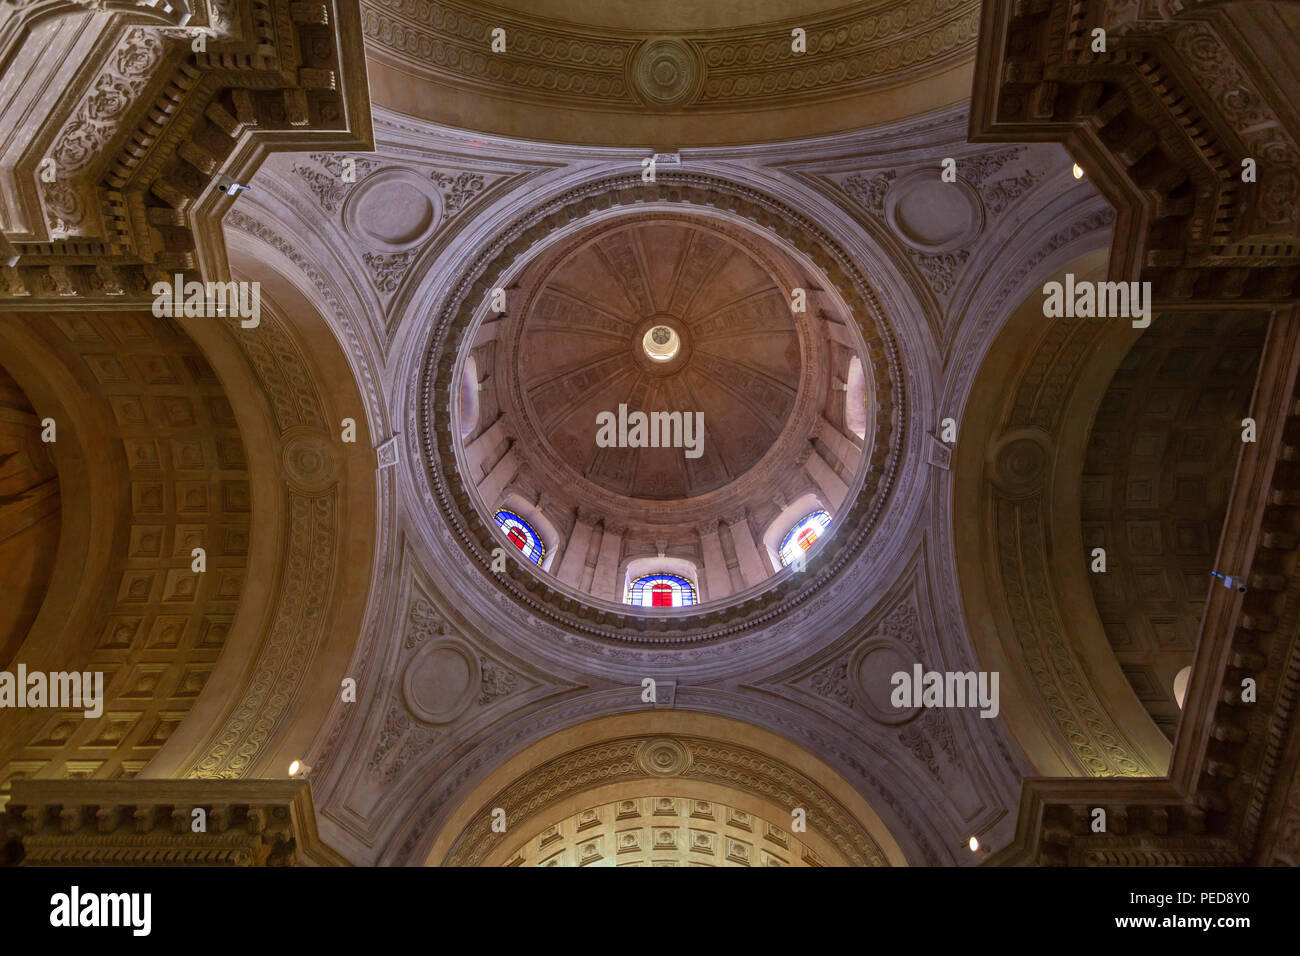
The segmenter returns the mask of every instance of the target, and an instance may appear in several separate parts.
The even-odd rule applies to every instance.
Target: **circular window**
[[[648,357],[654,361],[663,362],[669,361],[678,353],[680,346],[680,339],[676,331],[665,325],[656,325],[646,332],[642,340],[642,346]]]

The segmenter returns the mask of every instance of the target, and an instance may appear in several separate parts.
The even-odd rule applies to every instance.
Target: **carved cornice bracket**
[[[347,865],[344,859],[323,843],[318,833],[309,783],[297,780],[23,780],[14,781],[11,801],[1,819],[7,840],[5,862],[28,866],[145,865],[268,866]]]
[[[1109,275],[1115,281],[1151,281],[1158,308],[1249,308],[1295,301],[1300,294],[1300,138],[1287,111],[1275,111],[1269,97],[1272,84],[1241,45],[1238,20],[1255,14],[1219,6],[1173,18],[1137,16],[1133,4],[1110,0],[1083,0],[1070,4],[1018,4],[985,0],[971,110],[970,139],[976,142],[1061,142],[1118,211]],[[1093,28],[1109,29],[1106,52],[1093,52]],[[1254,181],[1244,179],[1243,160],[1254,161]]]

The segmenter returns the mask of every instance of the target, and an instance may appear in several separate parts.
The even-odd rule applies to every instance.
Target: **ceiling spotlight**
[[[1073,175],[1075,179],[1081,179],[1084,174],[1084,170],[1078,163],[1074,164],[1072,169]]]
[[[311,767],[298,760],[294,760],[289,767],[289,776],[292,777],[304,776],[311,771]]]
[[[976,836],[972,835],[969,840],[968,845],[971,852],[976,853],[980,851],[980,841]]]

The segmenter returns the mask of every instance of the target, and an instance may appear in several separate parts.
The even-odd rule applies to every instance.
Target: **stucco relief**
[[[90,186],[80,181],[90,164],[100,157],[110,139],[120,133],[129,109],[136,105],[138,98],[164,60],[164,41],[155,29],[135,28],[127,32],[105,69],[93,83],[53,146],[50,154],[56,164],[57,179],[49,183],[42,182],[48,226],[52,234],[60,238],[77,235],[97,235],[98,224],[93,220],[87,221],[87,215],[96,208],[97,200]]]
[[[840,190],[863,210],[883,224],[902,247],[931,291],[943,300],[949,299],[966,265],[977,249],[990,217],[1000,217],[1008,207],[1042,181],[1049,171],[1046,156],[1022,147],[962,155],[938,158],[904,167],[833,174],[827,178],[831,187]],[[955,159],[952,181],[945,181],[942,162]]]
[[[450,740],[457,724],[463,729],[467,711],[510,706],[508,698],[539,688],[538,679],[512,668],[488,653],[459,631],[426,599],[415,596],[406,615],[397,686],[388,694],[381,731],[367,762],[368,769],[381,783],[390,784],[414,761],[427,758],[429,751]]]
[[[389,153],[359,155],[353,184],[334,153],[309,154],[307,122],[339,120],[340,100],[307,98],[334,82],[331,68],[302,66],[305,87],[259,86],[257,111],[243,87],[191,97],[224,51],[172,77],[157,110],[201,115],[253,154],[267,144],[240,137],[259,122],[292,126],[296,171],[258,184],[226,217],[232,249],[265,255],[282,293],[323,313],[266,323],[219,370],[250,368],[283,553],[246,681],[198,732],[209,736],[185,772],[208,778],[248,776],[266,755],[310,742],[325,815],[358,858],[410,864],[432,845],[452,848],[433,862],[485,862],[484,808],[508,800],[512,819],[595,828],[595,803],[569,813],[590,773],[628,787],[712,786],[786,810],[806,802],[837,853],[804,859],[876,865],[889,855],[853,799],[870,799],[915,863],[962,863],[963,839],[1015,809],[1018,783],[1041,755],[1016,753],[1002,722],[888,702],[888,675],[917,666],[972,668],[985,618],[965,612],[952,543],[967,515],[951,505],[963,446],[978,445],[978,524],[989,540],[974,559],[999,591],[995,629],[1025,673],[1026,708],[1058,738],[1066,771],[1151,785],[1110,791],[1076,779],[1041,816],[1028,803],[1035,862],[1239,862],[1262,824],[1278,832],[1277,861],[1295,858],[1295,796],[1268,795],[1272,777],[1293,771],[1294,625],[1294,593],[1294,535],[1264,526],[1246,615],[1205,612],[1211,651],[1232,661],[1226,676],[1260,667],[1266,703],[1247,720],[1216,705],[1196,711],[1213,725],[1204,772],[1221,783],[1199,794],[1174,791],[1100,691],[1053,566],[1076,523],[1058,520],[1063,436],[1091,406],[1078,384],[1101,339],[1097,324],[1079,320],[1048,330],[1013,373],[977,378],[1001,325],[1040,274],[1104,243],[1115,217],[1088,184],[1068,181],[1068,156],[1057,146],[962,148],[955,183],[937,180],[942,145],[922,142],[953,115],[883,131],[718,153],[689,149],[647,189],[630,157],[393,123]],[[513,268],[568,226],[644,209],[701,211],[787,243],[825,291],[845,298],[883,384],[872,396],[870,474],[842,507],[847,535],[791,588],[752,595],[690,627],[626,625],[610,611],[515,573],[481,574],[492,525],[471,515],[447,436],[456,432],[454,366],[473,336],[465,319]],[[1104,189],[1130,174],[1164,220],[1150,237],[1205,240],[1224,257],[1197,275],[1163,247],[1135,245],[1121,266],[1153,262],[1166,291],[1237,305],[1287,293],[1300,179],[1286,125],[1212,27],[1225,6],[1160,27],[1169,48],[1129,50],[1110,76],[1063,91],[1089,64],[1051,61],[1061,43],[1032,29],[1061,6],[1018,4],[1010,44],[1039,39],[1058,78],[1001,100],[1031,139],[1046,107],[1085,112],[1114,167],[1088,171]],[[818,63],[789,61],[787,29],[607,36],[508,13],[511,57],[495,62],[481,51],[493,15],[462,3],[374,0],[364,7],[375,63],[401,46],[463,89],[559,100],[668,120],[674,113],[719,116],[735,102],[788,107],[935,71],[962,58],[976,5],[968,0],[887,0],[862,12],[844,7],[808,33]],[[155,596],[184,605],[201,587],[181,566],[153,569],[171,524],[167,497],[198,511],[205,495],[188,477],[160,492],[156,475],[169,452],[189,471],[207,469],[211,448],[176,435],[173,447],[129,435],[130,507],[154,523],[131,526],[128,567],[95,653],[114,667],[144,638],[161,655],[186,625],[153,613]],[[36,727],[34,751],[59,750],[69,776],[133,775],[175,730],[213,668],[200,654],[173,673],[176,707],[145,709],[164,679],[146,668],[121,673],[127,689],[92,730],[58,717]],[[228,155],[173,126],[113,173],[152,190],[143,206],[110,200],[116,241],[138,226],[160,264],[223,269],[203,245],[212,223],[190,232],[191,203]],[[728,718],[768,744],[663,728],[589,739],[501,787],[478,793],[527,748],[585,734],[587,722],[638,715],[637,678],[652,665],[671,689],[646,715]],[[146,274],[95,261],[101,246],[64,244],[36,264],[0,267],[0,287],[26,297],[137,296]],[[327,611],[345,588],[367,606],[349,648],[367,699],[330,725],[298,713],[324,695],[307,682],[313,667],[341,658]],[[234,601],[249,534],[242,448],[217,443],[228,564],[213,578],[221,600]],[[133,428],[180,427],[187,410],[150,354],[121,349],[162,392],[112,392],[112,416]],[[1146,806],[1116,808],[1134,838],[1085,847],[1069,792],[1137,794]],[[308,60],[329,61],[335,5],[257,1],[282,26],[306,24],[299,48]],[[786,412],[777,389],[730,356],[711,356],[702,368],[751,396],[752,413],[778,425]],[[965,424],[982,395],[1012,391],[985,433],[948,445],[929,434],[946,414]],[[1180,0],[1083,4],[1147,43],[1143,16],[1184,11]],[[656,302],[633,247],[605,250],[635,308]],[[1294,475],[1269,484],[1244,471],[1270,521],[1294,518]],[[727,825],[699,835],[719,862],[744,855],[727,840],[760,817],[724,802]],[[754,303],[708,317],[705,328],[742,336],[767,329]],[[1229,184],[1239,145],[1276,164],[1253,192]],[[57,843],[55,816],[40,809],[38,847],[52,859],[99,860],[103,840],[80,856]],[[692,525],[729,541],[760,512],[730,506]],[[356,457],[332,441],[337,419],[363,408],[371,428]],[[591,338],[617,324],[547,300],[548,316]],[[100,384],[134,388],[133,374],[93,348],[82,359]],[[1212,552],[1206,529],[1187,521],[1170,537],[1202,563]],[[104,88],[86,119],[131,112],[128,88]],[[560,496],[526,475],[509,487],[544,513]],[[214,655],[233,623],[229,607],[205,618],[199,630]],[[409,579],[390,573],[410,553],[434,582],[410,602]],[[1240,852],[1221,833],[1229,801],[1248,804]],[[707,248],[678,257],[692,285],[715,277]],[[736,462],[758,458],[771,436],[736,428]],[[306,331],[348,352],[321,377]],[[1150,554],[1167,533],[1136,517],[1126,540]],[[67,835],[89,840],[80,809],[99,805],[68,790]],[[356,508],[344,481],[359,465],[379,506]],[[47,195],[79,217],[100,208],[56,183]],[[224,428],[233,426],[199,363],[194,384]],[[848,783],[835,797],[801,769],[805,757]],[[897,164],[858,152],[879,134],[909,157]],[[567,409],[564,382],[533,382],[541,405]],[[705,812],[691,798],[660,793],[626,798],[672,802],[673,817]],[[835,422],[790,459],[800,469],[826,450]],[[27,753],[4,769],[14,777],[55,772]],[[635,554],[666,556],[669,536],[641,533]],[[1292,365],[1260,381],[1294,380],[1294,335],[1273,351]],[[1291,457],[1295,415],[1276,427],[1279,462]],[[522,377],[485,360],[471,384]],[[360,583],[359,543],[373,533],[378,556]],[[602,530],[632,537],[636,516],[609,514]],[[1039,63],[1018,60],[989,75],[1022,81]],[[257,863],[263,847],[195,857]],[[650,496],[674,490],[665,474],[644,475]],[[1178,118],[1147,124],[1159,104],[1181,106]],[[1268,282],[1245,279],[1250,264],[1273,268]],[[1245,521],[1231,525],[1225,543],[1258,530]],[[101,159],[69,139],[72,161]],[[1253,375],[1229,354],[1223,372]],[[1290,390],[1269,408],[1296,411]],[[177,527],[177,547],[198,538]]]
[[[313,153],[309,162],[297,162],[290,169],[308,188],[325,211],[338,216],[345,235],[355,244],[358,256],[367,269],[376,290],[387,300],[398,291],[412,266],[444,226],[505,177],[475,171],[398,165],[390,159],[383,160],[356,155]]]
[[[911,674],[913,666],[921,660],[921,649],[916,632],[918,619],[914,596],[893,607],[877,624],[867,628],[861,639],[842,650],[830,662],[817,665],[810,675],[796,676],[789,681],[792,685],[805,687],[822,697],[840,704],[877,723],[895,725],[912,720],[919,711],[912,707],[896,708],[890,703],[892,674],[901,671]]]
[[[276,24],[275,31],[259,31],[255,43],[240,34],[247,16],[234,16],[230,3],[197,3],[186,9],[154,9],[111,0],[93,17],[104,33],[98,42],[69,28],[46,60],[26,49],[32,90],[48,84],[68,92],[39,136],[27,136],[11,170],[35,186],[15,230],[6,222],[6,239],[16,243],[0,267],[0,293],[16,307],[40,307],[40,300],[67,298],[148,307],[157,275],[192,273],[207,256],[224,197],[214,182],[220,173],[246,182],[265,153],[287,147],[290,128],[295,148],[370,147],[369,103],[362,110],[358,74],[360,42],[354,35],[355,6],[345,0],[295,6],[287,0],[258,0],[255,22]],[[1,62],[12,62],[8,52],[35,41],[20,16],[0,27]],[[40,8],[61,26],[61,3]],[[47,66],[68,73],[57,80],[39,74]],[[155,24],[159,20],[185,19],[186,27]],[[191,49],[199,30],[209,49]],[[248,149],[257,139],[265,149]]]

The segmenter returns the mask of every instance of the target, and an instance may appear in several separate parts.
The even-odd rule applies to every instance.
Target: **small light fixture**
[[[972,853],[977,853],[980,851],[981,845],[977,836],[972,835],[968,842],[968,847]]]
[[[306,776],[312,768],[299,760],[293,760],[289,767],[289,776],[292,777]]]
[[[1073,175],[1075,179],[1081,179],[1084,174],[1084,170],[1079,164],[1075,163],[1072,169]]]

